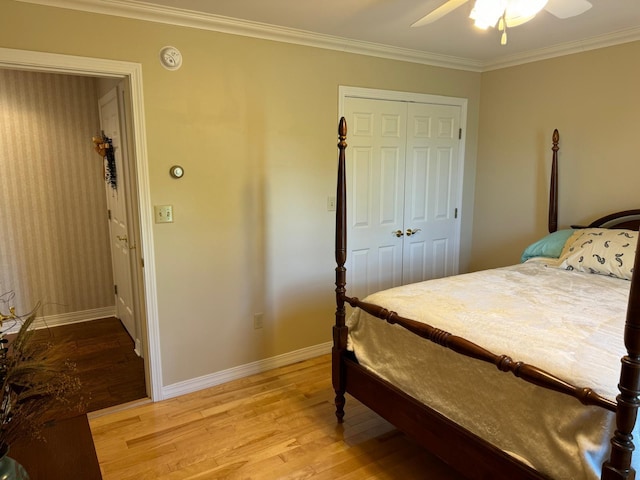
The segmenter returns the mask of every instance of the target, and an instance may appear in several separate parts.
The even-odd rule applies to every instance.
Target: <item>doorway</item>
[[[152,218],[147,165],[146,138],[145,134],[142,89],[142,73],[140,64],[99,59],[7,49],[0,48],[0,68],[9,68],[15,70],[35,71],[90,76],[101,78],[120,78],[128,81],[130,88],[131,112],[131,129],[133,135],[131,148],[135,157],[137,188],[135,194],[139,214],[140,252],[141,258],[149,259],[144,265],[144,274],[141,285],[144,295],[145,322],[142,334],[143,340],[143,355],[148,396],[154,401],[162,400],[157,309],[157,296],[155,278],[155,267],[153,263]]]

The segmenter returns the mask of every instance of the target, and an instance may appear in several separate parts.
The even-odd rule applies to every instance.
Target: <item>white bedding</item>
[[[579,387],[590,387],[603,396],[615,401],[621,358],[625,353],[623,335],[630,281],[599,275],[561,270],[536,259],[523,264],[403,286],[370,295],[365,301],[383,306],[405,317],[418,320],[467,339],[497,354],[507,354],[515,360],[533,364]],[[459,424],[553,478],[564,479],[599,479],[601,463],[607,458],[614,425],[614,414],[598,407],[585,407],[573,398],[528,384],[509,373],[499,372],[495,366],[457,354],[416,336],[396,325],[390,325],[356,309],[349,319],[349,349],[354,351],[360,363]]]

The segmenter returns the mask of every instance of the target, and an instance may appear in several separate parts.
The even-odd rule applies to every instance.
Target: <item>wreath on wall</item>
[[[111,138],[107,137],[102,130],[100,135],[92,138],[97,153],[103,157],[104,161],[104,175],[105,181],[110,185],[112,189],[117,190],[117,177],[115,156],[114,149]]]

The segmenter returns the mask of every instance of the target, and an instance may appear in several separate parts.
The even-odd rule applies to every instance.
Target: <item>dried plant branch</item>
[[[76,395],[81,391],[80,381],[75,375],[75,365],[68,362],[66,353],[62,347],[39,341],[34,337],[33,321],[36,319],[35,308],[24,320],[16,316],[12,310],[13,317],[21,320],[21,326],[15,337],[10,342],[3,336],[0,340],[0,445],[4,444],[9,445],[19,438],[27,436],[41,439],[41,431],[46,422],[52,420],[52,410],[63,408],[67,410],[75,408],[82,412],[82,399]]]

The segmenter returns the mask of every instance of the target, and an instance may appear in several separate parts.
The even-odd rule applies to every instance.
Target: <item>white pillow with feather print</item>
[[[568,239],[560,259],[560,268],[610,276],[630,280],[633,272],[638,233],[632,230],[624,230],[593,228],[579,229]]]

